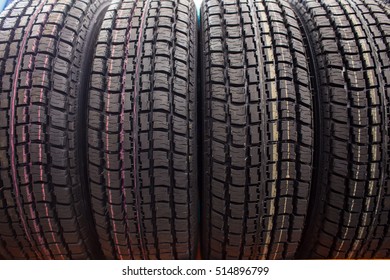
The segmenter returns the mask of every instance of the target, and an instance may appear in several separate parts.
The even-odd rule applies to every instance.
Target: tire
[[[152,0],[138,1],[113,1],[104,20],[95,52],[89,97],[88,120],[88,166],[93,215],[103,252],[107,259],[193,259],[196,253],[197,225],[196,116],[196,11],[193,2],[187,0],[158,1]]]
[[[98,0],[94,1],[80,0],[82,1],[19,1],[0,15],[0,198],[0,255],[6,259],[81,259],[102,257],[99,249],[88,202],[85,168],[82,163],[86,160],[85,141],[85,127],[86,91],[89,77],[88,70],[92,57],[89,46],[93,44],[109,1]]]
[[[313,192],[307,226],[299,252],[298,258],[382,258],[390,256],[389,212],[390,208],[389,156],[390,56],[390,48],[389,9],[380,1],[339,1],[329,0],[325,1],[307,0],[294,2],[307,32],[311,49],[311,59],[315,63],[318,70],[317,81],[320,96],[318,133],[321,140],[316,143],[316,154],[313,178]]]
[[[203,89],[203,136],[203,178],[203,257],[210,259],[289,259],[294,258],[305,223],[310,187],[314,138],[310,72],[302,34],[295,14],[286,1],[227,1],[206,0],[202,7],[202,17],[203,53],[202,57]]]

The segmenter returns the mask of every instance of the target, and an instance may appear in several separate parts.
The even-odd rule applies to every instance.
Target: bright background
[[[204,0],[194,0],[195,3],[198,8],[199,8],[201,4],[203,1]]]

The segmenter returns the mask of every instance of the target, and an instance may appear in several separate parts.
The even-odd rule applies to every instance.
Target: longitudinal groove
[[[362,23],[366,34],[370,41],[371,45],[375,47],[375,51],[373,51],[373,55],[376,61],[379,62],[376,66],[381,90],[382,106],[382,120],[384,125],[383,129],[385,132],[382,151],[384,158],[384,170],[382,173],[382,187],[375,203],[374,217],[367,235],[371,242],[362,242],[359,250],[356,256],[360,258],[375,257],[383,257],[378,254],[382,247],[390,246],[390,242],[386,238],[389,231],[389,223],[387,223],[384,230],[382,225],[383,223],[381,216],[390,217],[390,212],[385,206],[388,199],[389,191],[388,184],[390,173],[389,152],[389,121],[390,115],[389,111],[390,97],[387,88],[390,88],[390,77],[385,73],[390,73],[390,44],[389,37],[390,33],[381,27],[387,25],[390,19],[390,11],[389,7],[384,6],[382,2],[375,1],[374,3],[363,1],[351,1],[351,5]],[[379,34],[372,30],[372,21],[362,15],[366,15],[375,19],[375,24]],[[383,50],[383,45],[380,46],[380,41],[379,36],[387,46]],[[382,237],[381,235],[378,243],[378,236],[381,230],[383,230]],[[386,257],[390,256],[389,252]],[[381,52],[385,54],[381,56]]]
[[[313,125],[311,89],[307,56],[303,44],[303,38],[295,14],[285,1],[210,1],[203,2],[204,63],[201,70],[204,74],[204,143],[205,149],[204,162],[205,185],[203,190],[205,199],[204,238],[209,245],[203,247],[207,258],[224,259],[286,259],[293,258],[299,243],[305,221],[311,177],[313,141],[312,137]]]
[[[157,210],[154,206],[156,203],[156,198],[154,188],[150,189],[152,207],[151,211],[153,231],[153,244],[156,250],[157,258],[161,258],[160,247],[157,226]],[[152,55],[152,61],[156,61],[157,36],[157,31],[159,23],[160,14],[161,8],[161,3],[159,2],[157,7],[156,16],[156,22],[153,28]],[[152,185],[155,185],[156,181],[154,177],[154,171],[155,173],[153,162],[154,159],[153,154],[154,151],[151,149],[148,154],[150,167],[149,174]],[[148,122],[152,124],[155,120],[154,119],[155,106],[153,98],[150,98],[150,102],[151,112],[149,116]],[[156,67],[153,64],[151,72],[150,79],[151,88],[154,89],[155,85],[154,80]],[[153,148],[155,143],[153,135],[154,131],[151,129],[148,133],[150,144]],[[173,106],[171,100],[169,100],[169,106]],[[172,187],[172,178],[170,181],[170,187]],[[168,203],[172,206],[172,200]],[[172,143],[169,144],[172,146]],[[172,232],[172,225],[171,230]]]
[[[31,235],[27,227],[27,222],[25,218],[24,213],[22,206],[23,202],[20,195],[18,178],[18,174],[16,169],[15,144],[16,139],[15,126],[15,120],[16,98],[18,86],[19,73],[28,37],[30,34],[33,25],[36,18],[41,11],[47,1],[42,1],[39,5],[35,10],[29,21],[20,45],[17,59],[15,72],[13,80],[13,89],[10,101],[10,137],[11,161],[11,168],[13,181],[13,185],[15,194],[15,199],[19,212],[19,218],[22,222],[24,231],[27,238],[31,245],[33,244]],[[39,238],[39,243],[44,246],[44,242],[41,236],[37,238]],[[45,250],[47,250],[45,246]]]
[[[174,181],[175,175],[173,153],[174,155],[174,145],[173,122],[173,116],[172,109],[168,117],[168,127],[169,125],[168,137],[171,141],[170,140],[169,164],[169,168],[173,174],[170,174],[170,187],[169,191],[170,195],[170,203],[171,215],[173,217],[171,224],[171,234],[174,242],[172,250],[174,258],[177,259],[178,257],[176,245],[177,243],[177,236],[175,222],[175,218],[177,214],[175,210],[175,202],[174,187],[175,183]],[[177,22],[178,4],[173,2],[173,11],[174,9],[172,26],[173,30],[173,38],[170,53],[170,59],[173,63],[175,54],[176,43],[175,39],[177,35],[176,31],[177,27]],[[174,108],[174,103],[173,82],[175,65],[170,65],[169,90],[169,103],[170,108]]]
[[[226,140],[227,146],[225,152],[225,163],[227,166],[224,185],[224,215],[223,226],[224,240],[222,250],[222,258],[226,259],[227,256],[226,247],[228,241],[229,231],[228,217],[230,216],[230,207],[229,186],[230,180],[229,176],[231,172],[231,166],[230,149],[232,133],[231,128],[231,116],[227,114],[226,118],[227,128],[227,136]],[[221,17],[221,28],[223,40],[222,41],[223,63],[223,69],[225,93],[227,99],[226,110],[229,110],[230,106],[230,84],[229,77],[227,73],[228,67],[228,59],[226,37],[228,35],[226,31],[226,24],[223,17]],[[225,2],[220,0],[220,10],[222,14],[225,12]]]
[[[276,177],[276,184],[274,184],[271,194],[272,197],[270,214],[272,215],[272,221],[266,228],[267,234],[263,244],[263,251],[259,253],[266,259],[277,259],[277,254],[280,252],[278,247],[274,252],[274,256],[271,257],[270,247],[275,246],[280,246],[280,241],[276,243],[276,236],[278,233],[276,227],[278,219],[278,215],[274,215],[275,209],[279,209],[279,199],[281,195],[280,191],[282,175],[282,161],[278,161],[276,168],[277,172]],[[262,118],[261,123],[263,124],[262,131],[263,138],[262,143],[262,152],[263,156],[262,159],[267,156],[265,143],[267,142],[265,132],[267,128],[266,125],[268,121],[265,110],[262,110]],[[269,28],[271,37],[275,37],[274,28],[271,19],[267,16],[263,21],[265,21]],[[261,108],[266,108],[266,102],[269,97],[265,94],[266,90],[264,86],[261,91],[264,95],[260,97],[261,103]],[[272,45],[271,49],[272,57],[276,60],[272,63],[278,64],[278,58],[276,54],[276,49],[275,45]],[[278,154],[282,152],[279,132],[276,138],[278,142],[277,146]],[[265,0],[260,0],[261,6],[262,4],[266,13],[269,16],[270,12],[267,5],[265,5]],[[262,71],[262,75],[259,77],[264,77],[266,80],[266,76],[263,68],[264,62],[260,60],[259,65]],[[275,89],[270,89],[271,93],[270,94],[271,96],[276,93],[271,92],[274,90],[280,92],[280,87],[277,82]],[[263,169],[262,172],[265,176],[266,168],[266,164],[262,164]],[[262,30],[258,21],[259,28],[259,34],[266,32],[266,30]],[[290,131],[288,128],[287,133],[287,138],[290,139]],[[284,226],[285,216],[282,216],[282,227]],[[261,43],[265,45],[264,39],[260,37],[261,39]],[[263,48],[261,46],[262,57],[264,57]],[[262,185],[266,185],[266,180],[263,180]],[[276,73],[276,78],[280,78],[278,73]],[[290,148],[287,156],[290,157]]]
[[[41,183],[42,199],[44,201],[48,201],[49,196],[53,197],[52,192],[49,188],[47,195],[44,184],[45,183]],[[53,225],[51,219],[48,219],[49,232],[53,241],[56,241],[56,238],[54,234]],[[41,144],[38,149],[39,150],[38,155],[38,161],[43,163],[43,150]],[[63,259],[65,258],[61,255],[61,251],[57,242],[56,242],[54,246],[59,259]],[[44,250],[46,256],[52,258],[53,258],[53,252],[48,248],[47,243],[46,239],[46,247]],[[40,166],[39,177],[38,181],[44,182],[43,178],[44,174],[43,166]],[[39,95],[39,103],[47,105],[43,100],[44,89],[42,88]],[[49,210],[47,205],[45,202],[44,208],[44,212],[43,216],[49,217]],[[38,113],[38,122],[43,124],[43,119],[44,117],[40,110]],[[49,67],[49,57],[45,57],[43,68]],[[42,81],[41,85],[44,87],[45,76],[43,73],[42,77]],[[40,126],[38,130],[38,134],[42,136],[42,126]],[[33,57],[30,57],[29,65],[33,65]],[[29,139],[28,143],[29,149],[32,145],[31,140]],[[37,223],[40,224],[39,214],[38,213]],[[50,11],[54,8],[52,5]],[[33,47],[36,48],[39,43]],[[31,177],[31,173],[27,175]],[[32,165],[30,162],[30,169]],[[31,194],[29,197],[33,196]],[[32,199],[35,200],[35,197]],[[30,102],[30,106],[32,105]],[[23,161],[26,162],[26,160]]]
[[[110,257],[117,257],[122,260],[122,255],[118,248],[116,232],[112,233],[110,232],[114,231],[114,226],[111,222],[110,218],[113,219],[113,209],[111,204],[112,196],[111,189],[109,188],[105,191],[101,191],[102,200],[107,202],[109,204],[102,215],[107,226],[109,233],[106,234],[105,241],[113,247],[111,250],[106,249],[100,237],[99,240],[106,258],[110,258],[107,255],[107,251],[110,250]],[[98,126],[98,138],[101,140],[95,145],[98,147],[99,161],[94,166],[95,168],[99,168],[98,174],[103,173],[101,166],[105,160],[107,170],[110,165],[105,156],[104,150],[107,149],[107,144],[104,143],[103,138],[103,131],[108,134],[109,115],[107,114],[100,118],[101,121]],[[105,103],[104,93],[110,94],[111,88],[111,76],[107,76],[103,81],[101,90],[99,95],[98,108],[104,108],[107,112],[107,107],[108,99]],[[99,184],[105,184],[110,186],[110,174],[107,174],[107,178],[98,180],[95,178],[91,178],[91,165],[88,169],[90,190],[92,203],[92,209],[94,210],[96,194],[91,186],[97,181]],[[113,61],[105,60],[100,67],[105,73],[110,74],[113,69]],[[112,10],[113,16],[118,16],[117,12],[114,8],[118,8],[120,1],[117,1],[112,3],[108,10],[109,14]],[[106,53],[98,55],[101,41],[99,38],[95,51],[94,60],[98,57],[104,55],[105,58]],[[88,119],[88,130],[87,138],[89,146],[91,146],[90,135],[90,130],[93,128]],[[94,215],[97,233],[101,238],[101,226]],[[107,43],[110,44],[119,37],[116,33],[110,35]],[[89,149],[88,154],[88,161],[90,165],[93,160],[94,155]],[[93,65],[90,83],[92,83],[96,69],[95,65]],[[91,110],[91,103],[93,99],[91,92],[88,97],[89,107]],[[107,56],[111,57],[115,55],[115,51],[110,49],[108,52]],[[107,28],[107,25],[104,20],[101,32]],[[126,57],[122,63],[127,63]],[[128,23],[125,30],[129,27]],[[90,112],[87,117],[90,118]],[[116,221],[112,220],[113,224]],[[94,109],[96,110],[96,104]]]
[[[373,244],[367,247],[364,257],[386,258],[390,258],[390,223],[388,222],[390,219],[390,209],[384,205],[390,205],[390,189],[389,185],[390,181],[390,164],[388,160],[386,171],[386,179],[385,188],[386,192],[382,202],[383,211],[380,215],[380,225],[375,230],[375,236],[372,241]],[[379,30],[384,41],[387,45],[387,52],[388,58],[387,60],[382,58],[383,68],[382,75],[386,76],[386,90],[387,106],[386,115],[390,120],[390,95],[389,91],[390,85],[390,77],[385,74],[390,72],[390,59],[389,55],[390,43],[390,37],[386,28],[388,21],[383,20],[382,13],[384,13],[390,19],[390,2],[388,1],[383,2],[379,1],[374,2],[379,5],[382,10],[378,11],[374,5],[367,1],[363,1],[370,14],[374,17]],[[390,142],[388,142],[388,159],[390,154]],[[389,133],[390,129],[390,125],[388,124],[387,131]],[[378,238],[380,242],[375,242]],[[387,64],[384,62],[387,61]],[[389,137],[388,133],[387,137]]]
[[[114,254],[120,259],[122,259],[122,255],[120,252],[119,242],[117,233],[118,231],[116,224],[114,220],[115,214],[114,215],[113,201],[112,192],[111,188],[107,188],[107,192],[109,207],[109,215],[113,219],[112,223],[112,227],[115,250]],[[110,116],[107,114],[105,126],[106,136],[105,142],[106,146],[104,147],[108,152],[110,149],[109,133]],[[106,162],[107,169],[111,169],[110,154],[107,153],[105,158]],[[111,177],[111,173],[107,173],[107,186],[111,186],[112,182]],[[111,104],[109,97],[105,105],[105,110],[108,112]],[[107,85],[107,89],[110,89],[112,85],[111,77],[108,77]],[[113,65],[111,63],[108,70],[111,74]],[[118,40],[116,33],[113,37],[113,41]],[[127,74],[124,71],[122,75]],[[113,55],[113,53],[110,54]],[[122,78],[123,81],[123,75]]]
[[[206,137],[204,134],[202,137],[203,146],[202,144],[203,151],[200,162],[203,163],[202,173],[204,176],[201,181],[205,186],[202,192],[202,220],[204,220],[201,226],[205,234],[201,234],[202,249],[204,258],[210,258],[211,252],[211,237],[210,239],[212,224],[211,216],[212,214],[212,208],[211,191],[209,191],[205,188],[211,188],[212,180],[211,174],[213,173],[213,167],[205,153],[211,154],[211,145],[205,145]],[[204,3],[201,7],[201,35],[200,33],[201,41],[201,64],[202,70],[200,70],[202,77],[202,92],[204,96],[202,100],[202,106],[203,110],[201,118],[202,128],[210,130],[210,138],[213,139],[213,122],[206,123],[204,117],[206,114],[211,115],[211,107],[206,105],[207,92],[211,92],[212,84],[207,82],[206,72],[203,67],[210,67],[210,61],[205,58],[202,54],[209,50],[206,49],[206,41],[210,41],[211,37],[210,32],[208,32],[209,19],[208,8]],[[209,166],[208,171],[206,166]]]
[[[292,12],[291,7],[288,3],[284,3],[278,2],[279,8],[283,15],[285,15],[283,21],[287,29],[288,43],[292,58],[292,65],[294,68],[293,75],[294,87],[297,100],[301,100],[302,98],[311,97],[301,93],[300,87],[302,84],[301,77],[299,75],[299,67],[303,67],[301,65],[302,54],[306,55],[306,60],[310,60],[308,54],[303,49],[296,49],[294,46],[294,29],[295,27],[301,31],[302,47],[304,46],[304,37],[305,35],[299,27],[299,20],[294,11],[295,24],[294,28],[290,25],[289,20],[286,15]],[[294,145],[296,146],[288,150],[289,153],[295,153],[297,158],[296,163],[296,171],[305,168],[305,158],[301,152],[302,148],[298,145]],[[299,182],[294,179],[293,186],[293,213],[299,212],[298,205],[300,201],[299,196]],[[277,249],[274,258],[277,258],[277,252],[279,252],[279,246],[284,246],[282,258],[287,259],[292,257],[286,252],[288,251],[287,244],[281,242],[283,238],[283,231],[279,231],[278,242]],[[298,135],[298,139],[304,137],[303,131],[306,127],[299,120],[294,124]],[[302,119],[306,118],[305,113],[299,110],[299,105],[295,103],[295,109],[297,113],[297,119]],[[314,103],[312,100],[312,117],[313,127],[315,122],[314,118]],[[309,77],[312,70],[308,61],[306,65]],[[292,226],[288,230],[289,236],[294,236],[294,230]],[[308,89],[312,89],[313,87],[308,78],[306,81]],[[286,220],[286,216],[283,216],[282,227],[285,226]],[[286,200],[284,203],[284,212],[286,212]],[[303,235],[304,228],[300,229]],[[287,137],[290,138],[290,130]],[[314,157],[313,152],[310,156]],[[314,167],[314,159],[312,165]],[[313,139],[311,143],[314,143]]]
[[[123,220],[125,231],[125,238],[127,246],[125,250],[130,258],[134,259],[129,233],[128,214],[126,203],[127,195],[125,185],[125,174],[124,170],[125,154],[124,149],[125,133],[124,129],[125,117],[125,106],[126,102],[125,87],[123,86],[122,85],[120,101],[120,124],[119,122],[120,129],[119,133],[120,137],[119,150],[120,164],[121,168],[120,175],[120,191],[122,200],[121,205],[123,213]],[[132,29],[132,21],[138,1],[135,1],[130,11],[130,15],[128,16],[125,36],[124,53],[124,58],[122,62],[122,73],[121,77],[122,83],[124,86],[126,83],[126,76],[128,64],[130,33]],[[118,259],[123,259],[124,255],[121,250],[118,238],[118,230],[116,224],[113,203],[112,193],[111,188],[107,188],[110,215],[113,220],[111,224],[114,237],[114,245],[116,249],[113,253]],[[106,150],[109,151],[109,133],[110,129],[108,128],[109,122],[109,116],[107,116],[105,131],[107,132],[106,137]],[[108,73],[112,73],[115,61],[113,60],[109,63]],[[109,43],[118,41],[119,32],[115,32],[112,39]],[[113,59],[117,56],[116,49],[112,49],[109,56]],[[108,80],[107,90],[111,89],[112,77],[109,75]],[[110,163],[109,154],[107,154],[106,162],[108,170],[110,168]],[[106,111],[109,111],[110,105],[110,99],[108,99],[106,105]],[[111,173],[108,173],[108,185],[111,186]],[[116,7],[123,3],[117,1],[112,4]],[[115,16],[119,16],[116,10],[112,9]]]
[[[265,83],[261,82],[261,78],[265,77],[263,68],[264,64],[262,49],[261,45],[256,47],[256,59],[258,75],[260,83],[258,85],[260,105],[260,127],[260,153],[262,161],[267,161],[266,154],[266,146],[265,144],[266,140],[265,133],[267,132],[267,128],[265,107],[266,100],[265,91]],[[263,223],[262,220],[264,216],[263,204],[265,196],[264,186],[266,185],[265,175],[266,177],[266,166],[265,162],[259,165],[260,175],[258,199],[259,203],[258,210],[259,208],[258,216],[255,241],[252,258],[258,258],[258,256],[266,256],[270,240],[262,240],[261,232]],[[249,0],[250,6],[250,11],[254,28],[254,34],[255,42],[260,43],[261,39],[261,34],[259,25],[259,21],[255,4],[255,0]],[[273,224],[269,222],[269,227],[265,230],[269,231]],[[263,246],[260,244],[266,244]]]
[[[355,172],[352,165],[354,165],[352,151],[353,147],[351,142],[348,142],[347,147],[348,153],[346,157],[347,161],[347,168],[350,178],[347,179],[346,180],[346,186],[343,193],[346,197],[351,190],[353,195],[355,197],[357,188],[357,183],[350,179],[352,176],[353,178]],[[347,220],[346,228],[343,233],[340,227],[338,234],[342,237],[342,241],[338,244],[333,244],[332,247],[333,251],[335,251],[335,258],[339,257],[339,255],[344,246],[346,237],[348,236],[349,232],[354,230],[358,228],[350,228],[352,220],[349,213],[343,212],[339,217],[339,223],[342,224],[344,220]],[[352,96],[348,90],[348,77],[347,71],[343,69],[342,74],[343,79],[344,77],[345,83],[344,88],[346,92],[347,104],[347,108],[351,106],[350,100]],[[343,50],[343,46],[340,39],[342,35],[338,32],[337,27],[332,26],[336,34],[336,39],[337,37],[336,43],[341,53],[346,52]],[[351,119],[348,118],[346,121],[347,126],[350,134],[353,135],[353,127]],[[347,62],[347,58],[344,56],[342,56],[342,61],[346,66]],[[357,162],[361,162],[361,155],[358,150]],[[359,111],[358,118],[358,124],[361,125],[361,115]],[[361,140],[360,133],[358,133],[357,140],[359,143]],[[344,207],[347,208],[348,206],[347,201],[344,201]],[[360,173],[360,170],[357,170],[356,177],[359,177]],[[354,200],[350,208],[354,208],[355,202]],[[334,13],[328,10],[329,17]],[[347,43],[347,47],[350,48],[348,41]],[[353,186],[351,189],[351,184]]]

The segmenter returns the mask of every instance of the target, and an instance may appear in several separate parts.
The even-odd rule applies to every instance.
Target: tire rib
[[[142,220],[141,215],[142,211],[140,191],[139,189],[138,166],[138,150],[137,146],[138,138],[138,111],[137,104],[138,106],[139,83],[140,75],[139,77],[140,68],[141,54],[144,30],[145,26],[145,21],[148,9],[150,5],[150,0],[146,0],[145,9],[142,13],[141,20],[138,37],[136,56],[135,73],[134,97],[133,108],[133,129],[134,127],[133,133],[134,133],[133,137],[134,141],[133,146],[133,167],[134,181],[135,201],[137,216],[138,232],[140,245],[143,259],[147,258],[146,248],[143,241],[145,237],[142,228],[141,230]]]
[[[177,217],[175,209],[174,200],[175,202],[174,190],[173,190],[175,182],[174,181],[174,173],[175,173],[173,160],[174,142],[170,141],[169,165],[169,169],[170,169],[172,173],[170,177],[170,191],[169,189],[170,197],[170,208],[172,217]],[[172,25],[173,33],[172,44],[170,52],[170,60],[174,61],[175,50],[176,46],[176,41],[175,39],[177,35],[177,17],[178,9],[177,7],[178,3],[173,3],[174,17]],[[169,98],[170,108],[174,108],[174,100],[173,85],[172,87],[174,76],[174,65],[170,65],[169,90]],[[176,245],[177,239],[175,225],[175,219],[172,219],[171,228],[171,232],[174,243],[172,247],[173,253],[174,258],[177,259],[178,257]],[[170,139],[174,139],[173,130],[173,112],[171,111],[168,117],[168,127],[169,125],[168,138]],[[153,110],[151,114],[153,116]]]
[[[188,204],[187,202],[188,220],[188,233],[187,246],[190,250],[189,257],[191,259],[195,259],[198,252],[198,216],[200,216],[200,209],[196,211],[199,207],[198,203],[199,199],[198,193],[199,189],[198,184],[201,173],[199,166],[202,161],[198,161],[200,151],[202,147],[198,144],[197,136],[199,131],[200,117],[198,117],[199,109],[197,100],[198,96],[198,76],[197,62],[199,58],[198,53],[199,44],[198,43],[198,33],[199,31],[197,19],[197,10],[193,1],[191,1],[189,9],[190,15],[190,23],[197,28],[192,29],[188,29],[187,37],[189,40],[187,47],[190,51],[190,55],[187,56],[188,76],[193,76],[193,81],[189,80],[186,88],[188,93],[192,92],[194,95],[186,95],[186,113],[187,127],[186,131],[187,147],[187,162],[193,162],[193,165],[188,164],[185,171],[187,175],[187,183],[189,187],[187,190]],[[194,124],[191,126],[190,122],[191,120]],[[195,175],[191,177],[191,173],[195,173]]]
[[[267,245],[263,246],[265,251],[262,251],[260,246],[261,240],[261,229],[260,225],[262,225],[261,219],[264,217],[264,213],[262,204],[264,200],[265,196],[265,192],[263,186],[267,185],[266,184],[265,176],[266,172],[266,164],[261,164],[259,168],[260,170],[260,184],[261,188],[258,200],[259,200],[258,213],[259,220],[257,221],[256,238],[253,253],[253,258],[258,258],[258,254],[263,256],[267,255],[269,240],[266,239],[264,242]],[[260,79],[265,76],[263,68],[264,63],[263,59],[264,55],[262,52],[262,46],[256,46],[256,57],[257,69],[259,77],[260,82],[258,85],[258,90],[260,94],[260,104],[261,108],[266,108],[265,101],[265,91],[266,93],[265,85]],[[266,138],[265,134],[267,131],[267,119],[266,115],[265,110],[261,109],[261,131],[260,135],[261,137],[259,150],[260,149],[261,158],[265,157],[266,153],[266,144],[265,146]],[[261,40],[261,33],[259,25],[259,19],[257,15],[257,10],[255,4],[255,0],[250,0],[250,10],[252,19],[254,26],[255,36],[255,40]],[[270,231],[269,226],[266,231]]]
[[[204,239],[209,245],[203,247],[206,258],[227,259],[293,258],[299,243],[305,221],[307,204],[310,187],[312,160],[312,134],[313,126],[311,92],[307,60],[303,45],[303,38],[294,13],[284,1],[209,1],[203,2],[204,63],[202,71],[204,75],[204,144],[205,148],[204,163]]]
[[[90,88],[90,99],[88,111],[88,125],[90,187],[93,211],[100,242],[106,258],[163,259],[186,259],[194,255],[194,238],[196,229],[193,225],[196,211],[192,200],[195,190],[192,179],[197,171],[192,169],[194,162],[192,157],[195,147],[187,144],[193,141],[195,125],[194,118],[194,66],[187,63],[193,59],[194,47],[188,35],[195,30],[194,22],[190,20],[195,15],[192,1],[139,1],[119,0],[120,5],[112,6],[106,16],[96,50]],[[128,18],[131,8],[135,8],[132,18]],[[186,128],[190,128],[189,140],[186,136]],[[109,78],[111,82],[109,88],[104,87]],[[187,107],[191,108],[191,112],[185,112]],[[186,178],[192,178],[189,185]],[[126,191],[126,199],[122,196]],[[123,55],[128,57],[122,60]]]
[[[129,234],[129,229],[130,231],[128,220],[129,220],[126,203],[127,194],[125,186],[125,178],[124,165],[125,159],[124,144],[125,130],[124,132],[125,114],[125,87],[122,87],[121,96],[121,101],[120,124],[120,149],[121,171],[121,194],[123,198],[123,208],[125,223],[125,232],[127,243],[128,249],[128,253],[131,259],[134,259],[134,255],[132,251],[132,243]],[[122,78],[123,84],[126,84],[126,76],[128,64],[129,50],[130,35],[132,28],[132,21],[134,14],[138,1],[137,0],[134,4],[129,16],[127,25],[126,34],[125,54],[122,69]]]
[[[32,238],[30,233],[27,228],[27,222],[23,214],[24,212],[22,206],[23,203],[22,198],[20,195],[19,187],[19,183],[17,180],[18,175],[17,171],[15,153],[15,141],[16,137],[15,130],[15,120],[16,98],[18,86],[18,78],[23,56],[25,49],[28,37],[32,29],[35,20],[45,5],[46,1],[41,1],[41,2],[32,15],[26,28],[25,33],[22,39],[17,58],[16,63],[16,67],[14,76],[13,81],[13,90],[11,95],[10,104],[10,138],[11,160],[11,168],[13,181],[13,185],[15,193],[15,200],[17,207],[19,211],[19,218],[22,223],[25,235],[32,246]],[[39,245],[42,246],[45,255],[48,256],[50,255],[46,247],[41,231],[34,220],[34,227],[35,231],[40,232],[38,239]],[[34,214],[31,213],[31,216],[34,217]]]
[[[377,44],[370,31],[366,23],[365,19],[361,13],[362,11],[358,8],[357,3],[360,2],[348,1],[347,3],[351,5],[352,9],[354,9],[357,17],[358,17],[367,37],[370,46],[375,46],[375,50],[371,53],[374,57],[375,61],[379,62],[375,65],[377,73],[382,73],[382,70],[379,64],[381,60],[380,59],[377,53],[378,51]],[[381,187],[377,199],[375,209],[373,212],[373,218],[367,231],[367,238],[368,240],[372,239],[373,232],[376,226],[377,226],[378,212],[381,205],[380,201],[381,201],[384,195],[384,189],[385,188]],[[386,124],[390,120],[386,119],[386,114],[383,113],[382,116],[383,130],[385,135],[382,146],[382,151],[383,157],[382,162],[385,167],[388,165],[388,148],[387,150],[389,140],[387,136],[389,135],[388,130]],[[386,112],[386,105],[387,105],[385,92],[386,92],[384,87],[385,83],[382,74],[377,75],[379,82],[379,87],[381,90],[378,89],[380,97],[382,100],[382,112]],[[356,239],[352,245],[352,249],[347,256],[349,258],[355,257],[352,255],[353,251],[357,251],[358,239]],[[385,187],[386,172],[381,172],[380,185]],[[345,13],[348,13],[343,5],[346,5],[342,1],[338,1]],[[363,246],[363,242],[360,242],[360,250]],[[361,54],[362,50],[360,46],[358,46]],[[349,21],[352,27],[353,23]],[[355,34],[355,39],[359,39],[356,36]],[[362,214],[360,219],[363,219]],[[362,56],[361,58],[363,61],[364,59]]]

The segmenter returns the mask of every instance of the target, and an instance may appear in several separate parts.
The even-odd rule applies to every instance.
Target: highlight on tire
[[[303,36],[295,12],[285,0],[261,1],[205,0],[201,13],[202,42],[203,104],[203,166],[204,170],[202,218],[203,224],[202,249],[204,258],[219,259],[290,259],[294,257],[299,244],[306,219],[312,172],[314,135],[313,112],[310,72]]]
[[[101,258],[101,253],[92,221],[88,200],[85,168],[82,163],[86,160],[83,135],[85,118],[82,113],[86,110],[86,86],[89,76],[88,70],[91,60],[90,45],[94,45],[96,36],[109,1],[98,0],[94,1],[80,0],[82,1],[16,1],[0,15],[0,223],[0,257],[7,259],[76,259]]]

